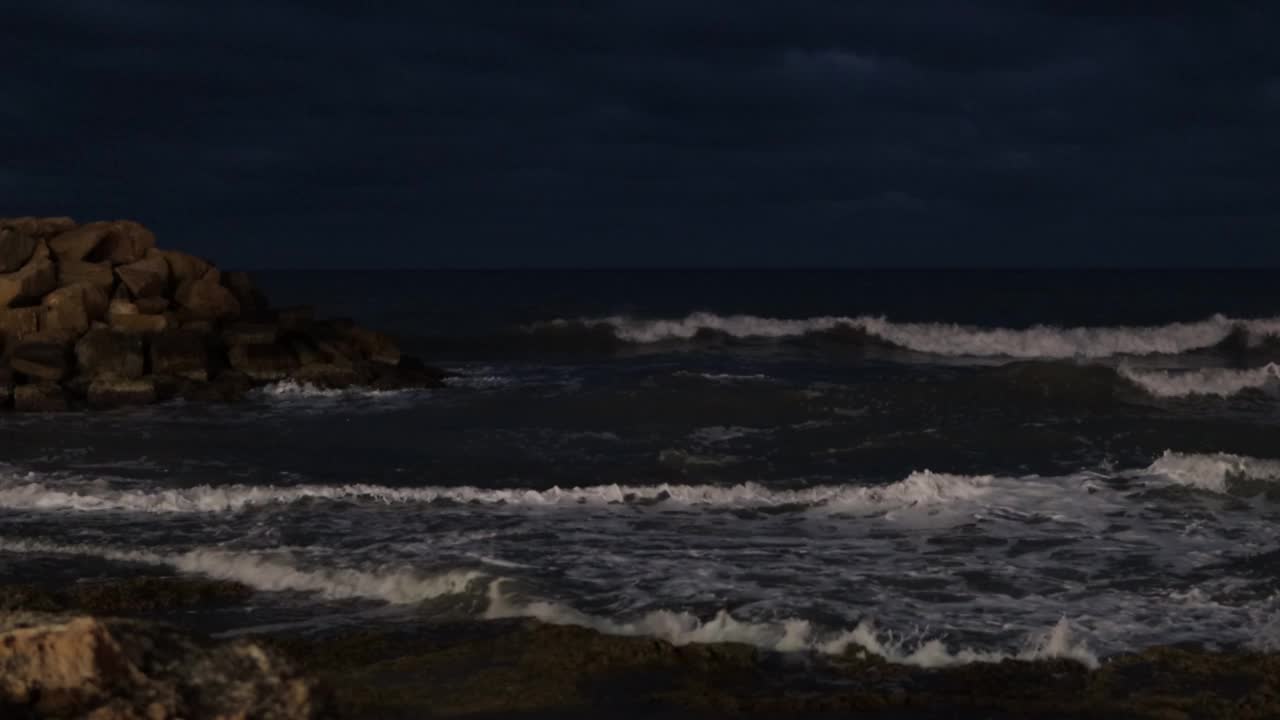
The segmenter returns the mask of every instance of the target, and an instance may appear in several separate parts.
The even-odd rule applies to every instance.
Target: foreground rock
[[[245,272],[222,272],[210,262],[182,252],[157,248],[153,233],[131,220],[78,224],[68,218],[0,218],[0,379],[0,407],[37,413],[81,408],[110,409],[172,399],[232,401],[259,385],[284,380],[312,383],[335,390],[362,384],[381,389],[440,387],[444,374],[403,353],[392,337],[344,319],[322,320],[308,307],[274,309]]]
[[[277,720],[301,720],[322,717],[326,706],[313,683],[297,671],[293,663],[261,645],[247,641],[217,643],[201,640],[166,626],[126,620],[105,620],[89,616],[15,612],[0,614],[0,718],[76,717],[97,720],[150,720],[258,718]]]

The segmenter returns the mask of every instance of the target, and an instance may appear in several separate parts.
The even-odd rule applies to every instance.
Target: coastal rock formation
[[[310,307],[275,309],[244,272],[223,272],[207,260],[179,251],[158,249],[153,232],[133,221],[103,221],[80,225],[68,218],[0,218],[0,407],[42,412],[81,408],[112,408],[180,398],[192,400],[233,400],[260,384],[289,379],[335,389],[361,384],[385,389],[439,386],[443,374],[402,353],[394,338],[344,319],[319,321]]]
[[[325,704],[313,684],[279,654],[251,641],[216,643],[199,640],[167,626],[126,620],[105,620],[90,616],[12,612],[0,614],[0,715],[7,718],[80,717],[102,720],[165,720],[183,718],[269,718],[273,720],[306,720],[323,716]]]

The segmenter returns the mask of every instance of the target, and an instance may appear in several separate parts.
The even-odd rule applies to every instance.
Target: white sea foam
[[[238,511],[254,507],[314,500],[334,500],[391,503],[428,503],[444,501],[468,504],[531,506],[600,505],[619,503],[659,501],[678,504],[726,506],[820,506],[838,510],[851,510],[937,504],[978,499],[991,493],[995,477],[953,475],[919,471],[901,481],[882,486],[826,485],[795,489],[772,489],[754,482],[729,486],[672,484],[636,485],[605,485],[543,489],[456,487],[392,487],[368,484],[271,486],[236,485],[156,489],[120,488],[102,482],[61,479],[53,483],[41,481],[33,473],[0,481],[0,508],[29,510],[114,511],[157,513],[210,513]]]
[[[1098,667],[1098,658],[1083,641],[1074,638],[1069,624],[1064,618],[1048,631],[1030,636],[1021,651],[1016,653],[969,649],[951,650],[942,640],[934,639],[915,643],[878,632],[871,621],[860,622],[853,630],[831,634],[822,632],[806,620],[793,618],[769,622],[755,622],[737,619],[725,610],[706,620],[689,613],[664,610],[651,611],[631,620],[620,620],[588,614],[564,604],[542,600],[517,600],[503,591],[504,582],[498,579],[489,585],[489,605],[484,616],[489,619],[533,618],[545,623],[585,627],[608,635],[657,637],[677,645],[701,643],[741,643],[779,652],[808,651],[841,655],[853,647],[895,663],[931,668],[979,662],[998,662],[1008,659],[1034,660],[1060,658],[1075,660],[1092,668]]]
[[[898,323],[879,316],[825,316],[800,319],[786,319],[698,312],[679,319],[641,319],[619,316],[576,321],[587,324],[611,326],[619,340],[635,343],[652,343],[675,340],[688,340],[707,330],[744,338],[778,339],[843,328],[862,331],[900,347],[919,352],[947,356],[1033,358],[1095,358],[1122,355],[1176,354],[1218,345],[1237,330],[1245,330],[1255,342],[1261,337],[1280,334],[1280,319],[1239,320],[1216,315],[1201,321],[1174,323],[1160,326],[1062,327],[1039,325],[1023,329],[994,328],[942,323]]]
[[[1219,493],[1228,492],[1230,482],[1236,478],[1280,481],[1280,460],[1262,459],[1224,453],[1210,454],[1187,454],[1167,450],[1146,469],[1146,473],[1165,477],[1179,484]]]
[[[1119,367],[1120,375],[1135,383],[1151,394],[1158,397],[1183,397],[1195,395],[1209,395],[1221,397],[1228,397],[1250,389],[1259,389],[1280,384],[1280,366],[1272,363],[1262,367],[1242,370],[1218,368],[1178,371],[1156,370],[1141,370],[1126,366]]]
[[[278,400],[328,400],[357,398],[380,399],[404,397],[415,391],[409,390],[381,390],[365,387],[355,387],[343,389],[324,388],[313,384],[289,379],[269,384],[253,391],[257,396]]]
[[[364,598],[396,604],[410,604],[444,596],[469,592],[474,583],[488,576],[472,570],[453,570],[438,574],[423,574],[411,569],[381,568],[375,571],[330,568],[301,569],[284,553],[253,553],[204,548],[174,554],[109,548],[95,545],[65,545],[35,541],[0,539],[0,551],[20,553],[67,555],[97,558],[118,562],[137,563],[167,567],[177,571],[239,582],[259,590],[311,592],[330,599]]]

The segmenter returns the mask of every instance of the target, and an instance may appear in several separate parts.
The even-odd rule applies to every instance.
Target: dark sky
[[[179,2],[164,0],[0,0],[0,214],[72,214],[78,218],[135,217],[154,227],[163,243],[248,267],[1004,265],[1280,265],[1280,2],[1029,0],[833,1],[651,0],[601,2],[493,0]]]

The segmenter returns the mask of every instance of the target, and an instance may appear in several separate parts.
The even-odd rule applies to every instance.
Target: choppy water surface
[[[0,581],[51,582],[138,572],[194,573],[239,580],[263,592],[225,626],[420,623],[442,618],[523,616],[688,642],[737,640],[786,651],[842,652],[851,646],[921,665],[1054,655],[1093,663],[1105,655],[1163,643],[1280,649],[1280,292],[1258,275],[934,274],[809,274],[743,275],[433,273],[365,277],[336,297],[315,292],[323,274],[268,276],[288,301],[330,297],[330,308],[402,332],[408,345],[457,371],[448,388],[429,392],[328,392],[282,383],[234,407],[165,406],[138,412],[74,417],[3,417],[0,475]]]

